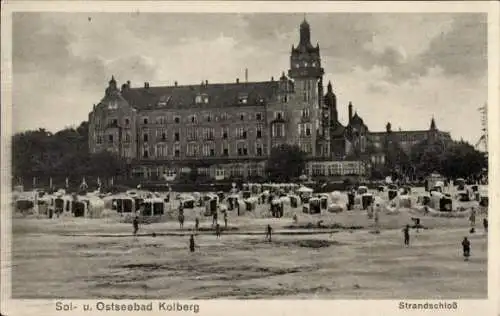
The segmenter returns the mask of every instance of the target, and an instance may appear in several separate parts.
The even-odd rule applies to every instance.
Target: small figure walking
[[[472,228],[476,227],[475,226],[476,218],[476,210],[473,208],[472,207],[471,213],[469,219],[471,227]]]
[[[197,232],[199,228],[199,219],[200,218],[196,217],[195,222],[195,231]]]
[[[178,219],[181,231],[183,228],[184,221],[184,217],[183,213],[180,213],[178,217]]]
[[[215,228],[216,236],[218,239],[219,239],[221,235],[221,231],[220,224],[217,223]]]
[[[189,245],[190,252],[194,252],[195,250],[195,246],[194,235],[191,234],[190,236]]]
[[[213,214],[213,219],[212,226],[216,225],[218,222],[218,213],[216,210]]]
[[[139,225],[138,216],[135,216],[135,217],[133,221],[133,226],[134,232],[133,230],[133,235],[136,236],[139,228]]]
[[[466,238],[468,237],[464,237],[463,241],[462,242],[463,251],[464,261],[468,261],[470,256],[470,241]]]
[[[409,246],[410,244],[410,235],[409,233],[410,225],[405,225],[407,226],[403,229],[404,235],[404,244],[405,246]]]
[[[483,220],[483,226],[486,233],[488,232],[488,220],[489,219],[485,218]]]
[[[266,231],[266,238],[270,243],[272,240],[272,228],[268,223]]]
[[[224,212],[224,219],[225,229],[227,229],[228,219],[228,217],[227,212]]]

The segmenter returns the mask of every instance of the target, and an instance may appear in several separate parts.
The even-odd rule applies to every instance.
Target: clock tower
[[[294,81],[295,100],[302,109],[302,113],[308,114],[302,117],[302,123],[308,125],[299,126],[299,130],[309,130],[305,134],[300,132],[298,143],[303,148],[307,148],[306,152],[313,156],[317,156],[317,148],[316,144],[318,137],[322,132],[322,124],[321,111],[323,100],[322,90],[324,69],[321,66],[320,50],[319,45],[313,46],[311,43],[311,33],[309,23],[304,19],[300,26],[300,39],[297,47],[292,46],[290,60],[290,68],[288,72],[289,77]]]

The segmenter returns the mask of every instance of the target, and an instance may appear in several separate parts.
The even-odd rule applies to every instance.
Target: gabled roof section
[[[264,82],[237,83],[227,84],[209,84],[178,86],[164,86],[154,87],[150,86],[141,88],[129,88],[122,92],[123,97],[134,107],[138,109],[152,109],[165,108],[186,109],[194,107],[205,108],[234,107],[232,106],[263,106],[274,99],[279,91],[279,82],[275,81],[268,81]]]
[[[342,137],[345,135],[346,129],[343,125],[338,122],[336,122],[336,123],[332,129],[331,133],[331,137]]]

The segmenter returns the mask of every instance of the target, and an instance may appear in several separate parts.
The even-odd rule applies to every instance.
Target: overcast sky
[[[176,14],[154,13],[13,13],[13,132],[44,127],[53,132],[86,120],[93,104],[101,99],[111,75],[115,75],[119,85],[128,80],[135,86],[142,86],[146,80],[150,85],[196,84],[204,80],[211,82],[234,82],[237,77],[244,79],[244,69],[248,68],[250,81],[268,80],[288,70],[291,45],[298,43],[299,30],[304,14]],[[319,42],[326,83],[331,80],[337,97],[340,120],[345,123],[347,119],[347,105],[350,100],[371,131],[383,130],[389,120],[395,130],[427,129],[433,115],[439,129],[451,132],[453,138],[476,142],[481,133],[480,114],[477,109],[487,101],[487,33],[486,14],[353,14],[331,13],[327,14],[307,14],[313,43]]]

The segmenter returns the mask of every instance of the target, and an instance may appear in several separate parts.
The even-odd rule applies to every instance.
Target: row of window
[[[245,167],[241,165],[233,165],[214,169],[201,167],[196,170],[198,175],[204,176],[227,177],[225,176],[238,177],[244,177],[245,175],[252,176],[263,176],[265,171],[264,167],[260,165],[252,165]],[[154,175],[157,177],[167,176],[168,177],[176,177],[183,171],[165,167],[145,167],[141,168],[137,168],[132,171],[133,176],[137,177],[141,177],[148,178]]]
[[[204,140],[215,140],[215,128],[188,128],[186,131],[186,139],[189,141],[194,141],[200,138]],[[249,129],[244,127],[239,127],[235,129],[235,134],[238,139],[247,139],[249,135]],[[156,132],[156,141],[169,141],[167,131],[164,129],[158,129]],[[228,139],[230,134],[230,129],[227,127],[222,127],[220,133],[220,138],[224,139]],[[263,137],[263,128],[257,125],[255,137],[259,139]],[[143,132],[142,136],[142,140],[145,144],[150,141],[150,132]],[[123,136],[123,142],[128,144],[131,140],[131,134],[127,131]],[[173,137],[174,142],[180,142],[181,132],[174,132]],[[115,142],[115,137],[112,133],[107,136],[107,142],[111,144]],[[99,134],[96,137],[96,144],[103,144],[103,136]]]
[[[232,119],[236,119],[240,121],[246,121],[251,120],[254,116],[256,121],[263,121],[264,117],[262,113],[258,112],[253,115],[249,113],[240,113],[233,117],[227,113],[223,113],[218,116],[210,113],[199,116],[194,114],[188,116],[186,121],[183,122],[190,123],[195,124],[203,122],[226,121]],[[157,116],[155,119],[155,124],[166,125],[169,121],[167,116]],[[177,115],[173,117],[172,123],[179,124],[182,122],[182,117]],[[142,117],[141,124],[146,125],[150,124],[150,120],[149,117]]]
[[[254,116],[256,121],[263,121],[264,117],[262,113],[258,112],[253,115],[249,113],[240,113],[233,117],[227,113],[223,113],[218,116],[208,113],[200,116],[193,114],[188,116],[184,123],[191,123],[195,124],[203,122],[224,121],[233,120],[246,121],[251,120]],[[105,127],[131,127],[131,119],[127,117],[123,119],[122,125],[119,124],[119,120],[116,118],[108,118]],[[154,120],[154,124],[164,125],[170,122],[166,116],[157,116]],[[283,111],[276,111],[274,114],[274,119],[284,119],[285,117]],[[148,125],[152,122],[149,117],[142,117],[140,121],[142,125]],[[178,124],[182,123],[182,119],[180,115],[175,115],[171,122]],[[98,129],[103,127],[100,118],[94,118],[94,124]],[[304,109],[302,115],[304,117],[309,117],[309,109]]]
[[[215,143],[205,143],[203,144],[191,143],[186,144],[185,157],[215,157],[217,154]],[[155,157],[160,158],[165,158],[169,157],[169,146],[165,144],[160,144],[155,146],[152,152],[149,148],[145,148],[142,153],[142,158],[151,158]],[[248,144],[244,142],[236,144],[235,150],[232,154],[239,156],[247,156],[251,155]],[[254,143],[254,156],[263,156],[267,154],[267,146],[260,143]],[[175,143],[172,147],[172,157],[181,157],[181,146]],[[223,145],[219,154],[226,157],[231,154],[230,148],[230,144],[223,144]]]
[[[344,163],[342,164],[332,164],[328,165],[322,164],[314,164],[311,166],[312,176],[331,176],[344,175],[355,174],[360,175],[364,174],[365,170],[361,164],[357,163]]]

